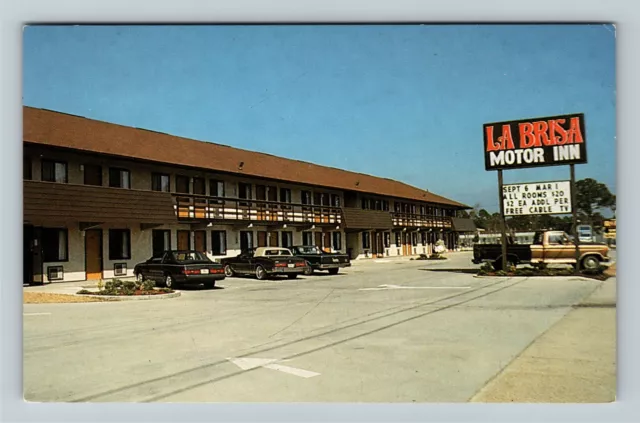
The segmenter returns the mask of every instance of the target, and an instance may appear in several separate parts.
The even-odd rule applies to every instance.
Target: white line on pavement
[[[34,316],[47,315],[51,315],[51,313],[23,313],[23,316]]]
[[[364,291],[377,290],[400,289],[469,289],[472,287],[466,286],[426,286],[422,287],[412,286],[408,286],[390,285],[386,284],[384,285],[380,285],[375,288],[361,288],[358,290]]]

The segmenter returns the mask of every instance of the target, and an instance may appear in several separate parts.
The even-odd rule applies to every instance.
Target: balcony
[[[243,222],[273,224],[313,224],[340,225],[342,221],[342,210],[338,207],[320,206],[247,199],[216,197],[188,194],[173,194],[174,200],[174,209],[179,221],[204,221],[213,222],[218,221],[227,223],[232,222]]]
[[[435,228],[441,228],[446,229],[452,227],[452,218],[446,216],[424,215],[392,212],[394,213],[391,213],[394,226],[399,227],[426,228],[426,229]]]

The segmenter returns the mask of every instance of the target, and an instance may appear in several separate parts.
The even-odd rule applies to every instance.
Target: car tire
[[[224,268],[224,272],[226,277],[231,277],[235,276],[235,273],[229,264],[226,264]]]
[[[288,279],[296,279],[298,276],[298,274],[289,274],[287,275]]]
[[[307,268],[304,270],[303,274],[306,276],[311,276],[313,274],[314,270],[309,264],[307,264]]]
[[[596,256],[587,256],[582,259],[581,264],[581,269],[591,270],[595,270],[599,268],[600,264],[600,259]]]
[[[138,272],[138,273],[135,274],[136,281],[140,282],[144,282],[145,278],[144,278],[143,274]]]
[[[170,289],[174,289],[176,288],[176,284],[174,279],[173,279],[171,275],[165,275],[164,282],[164,286]]]
[[[262,266],[258,265],[256,268],[255,273],[256,278],[259,280],[263,280],[267,279],[267,274],[265,270]]]
[[[337,275],[339,272],[339,268],[334,268],[336,269],[328,269],[328,273],[331,275]]]

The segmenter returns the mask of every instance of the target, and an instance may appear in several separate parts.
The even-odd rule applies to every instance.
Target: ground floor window
[[[395,244],[396,246],[400,246],[401,244],[401,234],[400,232],[396,232],[395,235]]]
[[[332,242],[333,240],[333,249],[337,251],[340,251],[342,248],[341,232],[333,232],[332,237],[333,237]]]
[[[217,256],[226,255],[227,247],[226,242],[227,244],[226,237],[226,231],[211,231],[212,247],[212,255]]]
[[[384,232],[384,247],[386,248],[390,248],[391,239],[391,235],[390,232]]]
[[[414,232],[413,234],[412,232],[412,245],[416,246],[418,243],[418,234]]]
[[[240,234],[240,243],[241,251],[244,252],[248,250],[253,248],[253,232],[247,231],[241,231]]]
[[[422,245],[427,245],[427,233],[425,232],[421,232],[421,241]]]
[[[130,229],[109,229],[109,260],[122,260],[131,258],[131,250]]]
[[[171,249],[171,230],[152,230],[152,253],[153,257],[161,256],[163,252]]]
[[[293,233],[289,231],[285,231],[281,233],[282,243],[282,247],[287,248],[292,246],[293,244]]]
[[[363,232],[362,235],[362,248],[365,249],[370,249],[371,247],[371,236],[370,232]]]
[[[46,262],[53,262],[68,261],[68,233],[67,229],[55,228],[43,228],[42,233],[42,238],[43,260]]]
[[[310,245],[314,245],[312,232],[303,232],[303,245],[309,246]]]

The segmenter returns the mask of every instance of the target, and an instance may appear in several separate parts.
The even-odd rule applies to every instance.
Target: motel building
[[[466,219],[455,218],[457,212],[469,206],[393,180],[381,178],[206,142],[196,141],[138,128],[127,127],[48,110],[24,107],[23,154],[24,283],[65,282],[133,276],[134,265],[166,249],[193,249],[205,252],[213,260],[237,255],[247,248],[266,246],[316,245],[327,251],[349,253],[352,260],[430,254],[436,241],[442,238],[450,250],[456,248],[458,237],[455,225],[467,225]]]

